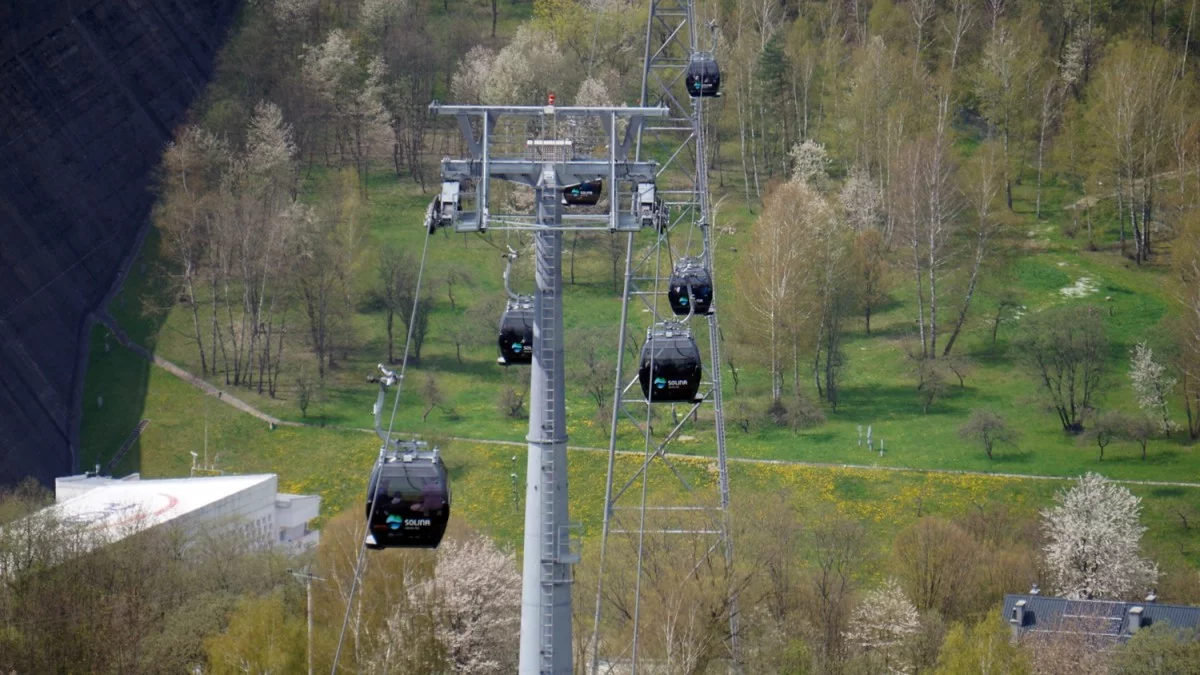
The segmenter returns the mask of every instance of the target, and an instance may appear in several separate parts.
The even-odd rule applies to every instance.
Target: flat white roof
[[[253,474],[249,475],[122,481],[113,481],[50,507],[47,511],[65,520],[88,525],[92,528],[108,530],[125,530],[124,534],[131,534],[175,519],[245,490],[275,479],[275,474]]]

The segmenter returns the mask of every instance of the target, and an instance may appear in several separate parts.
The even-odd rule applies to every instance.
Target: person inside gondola
[[[421,491],[421,500],[419,508],[417,504],[414,504],[414,510],[420,510],[427,514],[434,512],[441,508],[444,503],[442,496],[442,490],[440,484],[435,480],[427,480]]]

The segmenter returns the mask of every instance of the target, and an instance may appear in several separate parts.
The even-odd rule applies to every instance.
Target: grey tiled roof
[[[1101,600],[1075,600],[1037,595],[1010,594],[1005,596],[1003,618],[1022,635],[1033,633],[1080,633],[1114,641],[1124,641],[1139,628],[1145,628],[1159,622],[1166,622],[1176,627],[1194,629],[1200,626],[1200,607],[1154,603]],[[1017,604],[1020,600],[1025,602],[1023,615],[1018,622]],[[1140,607],[1141,622],[1136,626],[1131,623],[1137,615]]]

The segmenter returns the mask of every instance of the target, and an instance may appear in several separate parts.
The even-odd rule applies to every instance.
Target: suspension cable
[[[633,619],[633,632],[631,661],[633,675],[637,672],[638,643],[640,616],[640,596],[644,558],[645,529],[649,466],[652,441],[652,429],[654,406],[654,383],[651,381],[647,398],[644,438],[645,465],[642,474],[642,489],[639,512],[639,523]],[[670,252],[669,240],[665,231],[659,239],[660,250],[656,257],[655,280],[653,299],[653,316],[658,317],[658,303],[660,292],[662,245],[666,240],[668,256]],[[656,349],[651,345],[649,367],[653,379]],[[651,343],[652,327],[651,334],[647,336],[647,344]]]
[[[396,389],[392,412],[389,421],[383,447],[376,461],[376,468],[382,463],[387,449],[391,444],[392,433],[401,395],[413,337],[417,314],[421,300],[420,294],[427,257],[428,246],[432,231],[427,227],[422,251],[420,264],[413,295],[413,304],[409,319],[406,341],[400,369],[395,382]],[[366,539],[370,531],[370,513],[374,511],[378,488],[371,494],[371,502],[358,553],[351,587],[349,592],[343,621],[331,670],[331,675],[337,672],[355,594],[360,581],[366,556]]]

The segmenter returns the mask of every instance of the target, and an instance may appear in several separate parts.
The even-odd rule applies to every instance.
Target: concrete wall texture
[[[74,472],[78,445],[78,421],[92,312],[104,304],[118,285],[145,229],[153,200],[151,176],[169,136],[208,81],[239,0],[10,0],[0,3],[0,485],[31,475],[50,485],[53,477]]]

